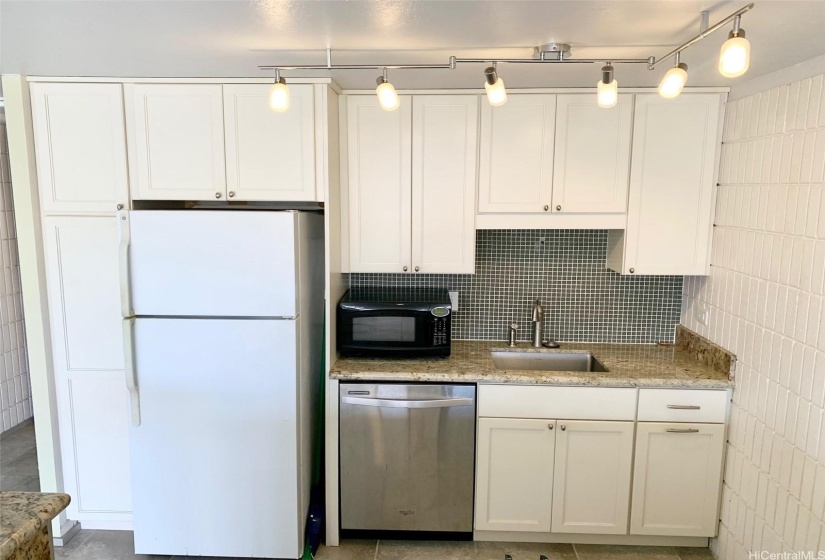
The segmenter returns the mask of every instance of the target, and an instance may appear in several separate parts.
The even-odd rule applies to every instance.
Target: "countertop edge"
[[[65,509],[71,501],[71,497],[67,494],[59,493],[51,493],[45,494],[34,492],[1,492],[0,497],[0,515],[5,507],[13,507],[5,503],[4,499],[10,495],[31,494],[39,496],[39,502],[35,502],[30,509],[34,515],[10,533],[6,541],[0,544],[0,560],[10,558],[20,546],[35,536],[44,526],[48,526],[52,519]],[[33,511],[36,506],[38,511]]]
[[[634,378],[601,377],[597,379],[562,376],[549,376],[532,373],[528,376],[521,373],[505,372],[487,376],[464,376],[447,373],[442,374],[430,372],[425,373],[407,372],[350,372],[330,371],[330,379],[341,381],[365,381],[424,382],[428,381],[439,382],[489,384],[509,384],[563,386],[617,387],[727,389],[733,388],[733,382],[729,380],[706,379]]]

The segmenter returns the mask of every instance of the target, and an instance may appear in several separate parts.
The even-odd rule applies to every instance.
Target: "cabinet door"
[[[551,527],[551,511],[555,434],[556,421],[536,419],[479,418],[478,423],[475,530],[549,532]]]
[[[350,219],[350,272],[402,272],[411,270],[411,174],[412,100],[410,96],[401,96],[401,105],[397,110],[390,112],[382,110],[375,95],[353,96],[347,98],[349,215]]]
[[[115,217],[54,217],[44,218],[44,240],[53,355],[65,485],[73,499],[69,506],[70,518],[84,521],[131,521],[131,504],[129,456],[129,400],[125,382],[118,273],[118,250]]]
[[[31,85],[32,113],[39,188],[42,212],[115,212],[117,203],[127,205],[129,200],[122,88],[121,84],[35,83]]]
[[[224,114],[226,135],[227,198],[237,200],[287,201],[317,201],[315,179],[315,145],[314,98],[312,85],[290,85],[290,107],[288,111],[276,112],[270,109],[268,103],[269,84],[223,85]]]
[[[461,273],[470,274],[474,272],[475,234],[475,208],[477,145],[478,95],[446,95],[442,96],[418,96],[413,99],[412,192],[412,262],[415,272],[428,273]]]
[[[137,185],[133,199],[180,200],[223,200],[226,194],[222,86],[217,84],[182,84],[156,85],[125,84],[126,114],[131,158],[134,163],[133,184]]]
[[[548,210],[551,202],[555,124],[556,96],[552,94],[512,94],[504,106],[493,107],[486,103],[481,104],[480,160],[478,212],[513,212],[540,213]]]
[[[637,430],[630,533],[636,535],[657,535],[711,537],[716,536],[725,440],[725,424],[704,424],[639,422]]]
[[[552,532],[567,533],[627,534],[633,449],[633,422],[573,421],[559,420],[556,441],[552,523]]]
[[[617,106],[607,109],[599,107],[594,101],[592,94],[564,94],[557,96],[557,107],[555,137],[555,148],[552,210],[560,212],[604,213],[625,213],[627,209],[627,191],[629,178],[633,99],[633,94],[619,94]]]
[[[636,102],[624,267],[622,272],[627,273],[633,267],[636,274],[700,275],[707,274],[717,151],[719,147],[719,125],[721,98],[718,93],[683,94],[674,99],[665,99],[656,94],[637,94]]]

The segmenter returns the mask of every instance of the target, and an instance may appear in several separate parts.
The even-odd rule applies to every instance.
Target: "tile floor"
[[[27,422],[0,436],[0,491],[39,491],[40,487],[39,482],[37,462],[37,454],[35,446],[34,427],[33,422]]]
[[[505,554],[510,554],[513,560],[539,560],[540,555],[544,555],[550,560],[714,560],[708,548],[698,549],[662,547],[581,545],[506,543],[407,541],[372,541],[350,540],[337,547],[321,547],[315,560],[504,560]],[[57,560],[177,560],[185,557],[135,555],[133,551],[133,534],[128,531],[107,531],[81,530],[75,538],[64,547],[55,549]]]
[[[510,554],[513,560],[539,560],[540,555],[545,555],[550,560],[713,560],[708,549],[660,547],[542,544],[468,542],[389,541],[348,540],[338,547],[320,547],[316,560],[504,560],[505,554]],[[33,424],[29,424],[0,438],[0,490],[39,491],[39,486]],[[132,531],[81,530],[65,547],[55,548],[56,560],[174,560],[179,557],[135,555]]]

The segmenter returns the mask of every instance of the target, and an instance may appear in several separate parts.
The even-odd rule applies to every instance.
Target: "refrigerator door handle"
[[[140,409],[140,401],[135,363],[134,342],[134,318],[125,318],[123,322],[124,356],[126,385],[130,395],[131,422],[134,427],[140,426],[141,422]]]
[[[121,316],[125,319],[133,316],[131,297],[130,282],[129,255],[131,239],[129,216],[129,212],[125,209],[121,209],[116,212],[118,243],[119,275],[119,280],[121,311]]]

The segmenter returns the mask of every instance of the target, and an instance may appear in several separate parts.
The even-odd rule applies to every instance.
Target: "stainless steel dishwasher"
[[[475,386],[431,384],[360,384],[340,383],[340,465],[341,529],[347,530],[471,532],[473,527],[475,423]]]

